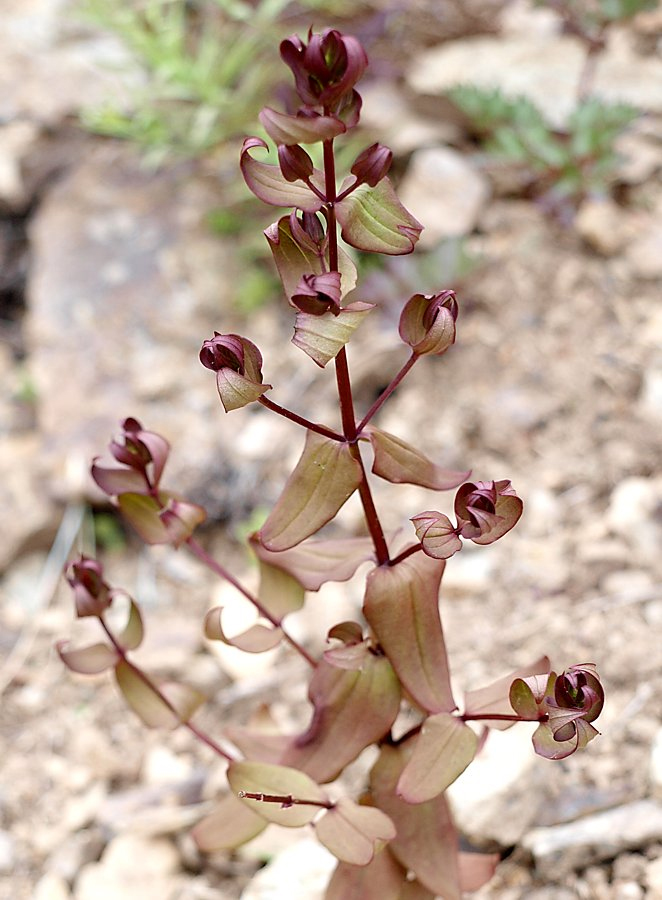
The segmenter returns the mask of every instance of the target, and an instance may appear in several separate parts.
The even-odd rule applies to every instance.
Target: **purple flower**
[[[340,106],[346,105],[352,94],[354,86],[362,76],[368,63],[367,56],[359,41],[352,36],[344,35],[334,29],[326,29],[320,34],[308,33],[308,44],[303,43],[297,34],[283,40],[280,46],[281,57],[294,74],[297,93],[305,105],[322,108],[336,112]]]

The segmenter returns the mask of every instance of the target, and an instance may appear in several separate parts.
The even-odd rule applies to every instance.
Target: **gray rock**
[[[152,839],[129,835],[123,835],[114,839],[108,846],[100,862],[89,864],[83,868],[76,882],[74,895],[77,900],[117,900],[120,896],[124,900],[175,900],[181,887],[182,878],[179,874],[180,863],[179,854],[171,842],[164,839]]]
[[[201,343],[216,330],[232,331],[232,303],[238,263],[235,253],[210,233],[205,220],[207,211],[220,201],[214,180],[198,180],[186,169],[157,174],[146,173],[127,149],[105,144],[97,147],[49,193],[34,219],[31,230],[33,264],[28,285],[27,342],[30,368],[37,391],[37,421],[41,433],[40,462],[45,466],[52,493],[66,497],[95,490],[87,472],[91,457],[101,455],[123,418],[130,414],[171,440],[173,450],[163,483],[194,500],[209,499],[212,513],[228,513],[230,490],[240,499],[244,488],[257,490],[256,464],[242,469],[243,485],[234,469],[232,445],[253,411],[237,410],[229,427],[217,395],[213,375],[201,366],[197,357]],[[259,327],[273,329],[271,317],[256,315],[251,323],[251,336],[259,343]],[[269,442],[256,449],[264,458],[274,450]]]
[[[595,862],[615,857],[623,851],[637,849],[662,838],[662,805],[654,800],[640,800],[566,824],[543,828],[535,828],[523,837],[522,846],[532,854],[537,870],[542,877],[557,879],[568,872],[588,866]]]
[[[505,731],[489,731],[486,743],[467,771],[452,784],[447,793],[457,823],[461,831],[475,846],[483,848],[506,847],[516,844],[535,819],[543,798],[540,782],[541,771],[530,742],[531,728],[525,725]]]
[[[420,247],[433,246],[445,238],[464,236],[474,230],[489,196],[490,190],[486,178],[477,171],[466,157],[447,147],[436,147],[419,150],[413,154],[406,174],[400,186],[399,195],[406,208],[425,226],[420,241]]]
[[[329,879],[337,863],[336,859],[323,847],[312,838],[304,838],[279,852],[268,865],[261,869],[241,895],[241,900],[322,900]]]
[[[409,86],[422,94],[441,94],[456,85],[470,83],[489,89],[498,88],[509,96],[525,96],[537,105],[552,124],[562,127],[576,105],[577,86],[585,54],[582,46],[576,38],[541,31],[523,36],[475,37],[442,45],[417,55],[408,76]],[[662,61],[657,57],[642,57],[619,35],[615,35],[605,53],[601,56],[597,66],[593,93],[608,102],[628,102],[643,110],[662,111]]]
[[[645,881],[647,888],[647,894],[648,900],[662,900],[662,856],[649,862],[646,868]]]

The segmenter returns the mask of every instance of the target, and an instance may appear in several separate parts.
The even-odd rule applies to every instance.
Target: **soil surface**
[[[53,646],[58,639],[100,637],[73,617],[70,591],[60,575],[64,559],[91,545],[93,511],[108,579],[140,600],[149,635],[138,657],[146,670],[166,679],[188,681],[210,698],[196,721],[215,737],[266,702],[284,729],[305,725],[305,665],[287,648],[249,659],[205,643],[200,625],[209,606],[232,601],[231,593],[184,551],[142,547],[91,489],[76,454],[89,446],[84,393],[89,394],[97,436],[132,411],[112,400],[126,362],[146,427],[164,421],[172,446],[196,436],[173,464],[198,502],[210,491],[212,515],[200,542],[250,584],[255,572],[237,536],[247,533],[275,499],[302,443],[296,427],[261,411],[225,417],[190,348],[216,330],[239,331],[259,344],[276,400],[335,428],[335,379],[291,347],[292,312],[276,294],[250,316],[231,302],[239,244],[198,229],[208,211],[211,164],[174,166],[174,175],[145,171],[133,149],[80,131],[71,111],[57,125],[33,116],[40,135],[15,156],[26,194],[4,199],[0,227],[1,372],[9,391],[1,401],[3,499],[7,546],[0,611],[0,900],[197,899],[296,896],[248,888],[261,866],[295,846],[300,835],[276,829],[234,854],[200,855],[188,833],[224,788],[224,772],[213,753],[186,731],[148,731],[123,705],[108,676],[78,677],[65,671]],[[378,425],[414,443],[444,466],[471,469],[476,480],[509,478],[524,501],[525,512],[515,530],[491,547],[467,547],[447,564],[440,607],[457,691],[478,687],[547,653],[557,671],[575,663],[596,662],[607,693],[598,739],[562,763],[503,755],[504,786],[489,785],[496,818],[472,838],[504,856],[493,881],[475,896],[519,900],[662,898],[662,835],[634,821],[613,841],[593,839],[586,850],[551,863],[532,837],[538,829],[573,823],[590,829],[596,815],[662,796],[662,465],[662,235],[662,125],[655,109],[635,129],[629,164],[601,196],[587,198],[578,212],[554,218],[479,152],[456,119],[439,122],[440,99],[411,91],[416,51],[482,34],[498,42],[517,16],[533,15],[527,4],[443,3],[444,15],[421,1],[406,35],[375,2],[357,24],[373,42],[376,70],[387,75],[392,94],[375,94],[368,120],[389,139],[388,107],[403,102],[414,118],[406,124],[433,146],[450,145],[488,186],[462,234],[443,234],[419,255],[366,270],[360,296],[378,304],[348,348],[357,409],[366,410],[406,357],[396,331],[401,302],[419,289],[456,288],[460,305],[457,344],[441,359],[422,359],[380,413]],[[297,638],[318,654],[329,626],[359,613],[363,572],[347,585],[328,585],[290,619]],[[152,216],[141,187],[158,193],[158,273],[141,269],[138,287],[125,286],[111,241]],[[408,518],[425,509],[451,510],[453,496],[375,481],[374,496],[387,532],[410,528]],[[657,56],[662,38],[662,12],[637,19],[624,32],[642,60]],[[121,195],[122,165],[132,172],[122,195],[142,198],[113,210],[111,193],[90,210],[84,201],[105,184],[95,179],[95,160],[113,172]],[[91,325],[116,341],[96,368],[83,347],[57,355],[73,332]],[[64,270],[75,280],[87,261],[67,236],[98,234],[111,246],[106,266],[89,263],[80,281],[57,282]],[[361,509],[354,497],[338,517],[338,533],[362,533]],[[322,897],[304,850],[296,865],[309,900]],[[397,153],[393,178],[406,182],[413,145]],[[177,321],[158,298],[177,284]],[[112,289],[113,304],[100,311],[93,297],[97,268],[99,296]],[[69,288],[75,316],[58,318],[59,301]],[[149,356],[156,333],[172,352]],[[187,183],[186,201],[168,185]],[[445,217],[444,207],[415,214]],[[498,827],[516,836],[500,843]],[[141,313],[139,294],[152,298]],[[496,13],[510,6],[507,23]]]

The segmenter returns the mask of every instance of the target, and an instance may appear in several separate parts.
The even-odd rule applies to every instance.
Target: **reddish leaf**
[[[215,607],[208,612],[204,621],[204,635],[211,640],[217,640],[243,651],[251,653],[261,653],[273,649],[281,641],[283,634],[281,628],[275,628],[271,624],[267,625],[256,623],[245,631],[232,637],[228,637],[225,633],[222,626],[222,607]]]
[[[149,544],[171,543],[177,547],[190,536],[196,526],[206,519],[206,513],[201,507],[181,501],[171,492],[161,491],[159,495],[159,502],[153,497],[142,494],[124,493],[118,497],[118,504],[123,515],[144,541]]]
[[[406,873],[386,848],[376,855],[367,866],[357,866],[345,863],[339,863],[330,881],[323,900],[400,900],[402,887],[405,883]]]
[[[548,657],[544,656],[530,665],[522,667],[503,677],[483,688],[466,692],[464,705],[466,714],[477,715],[506,715],[514,713],[510,700],[510,689],[515,679],[523,679],[529,676],[546,674],[550,672],[551,665]],[[486,721],[485,724],[492,728],[504,730],[512,726],[513,722],[493,721]]]
[[[471,728],[456,717],[446,713],[441,713],[427,718],[424,722],[420,734],[415,738],[413,752],[400,777],[397,787],[397,794],[409,803],[420,803],[432,799],[445,791],[465,769],[475,756],[478,742],[477,735]]]
[[[448,517],[435,511],[426,511],[414,516],[411,520],[415,527],[416,533],[421,543],[423,551],[427,556],[436,559],[448,559],[462,548],[462,543],[458,536],[454,527]]]
[[[329,313],[321,316],[305,312],[298,312],[295,319],[295,332],[291,342],[303,351],[321,367],[325,366],[346,344],[369,312],[374,308],[374,304],[357,302],[345,307],[336,315]]]
[[[275,553],[269,550],[260,543],[255,534],[250,539],[253,549],[260,560],[286,571],[296,579],[307,591],[318,591],[322,585],[328,581],[344,582],[351,578],[361,563],[374,559],[374,550],[371,538],[352,538],[321,540],[311,540],[285,551]]]
[[[216,374],[217,389],[223,406],[226,412],[241,408],[257,400],[265,393],[272,388],[272,385],[256,381],[230,368],[222,368]]]
[[[283,764],[300,768],[321,783],[331,781],[367,746],[383,738],[388,732],[398,713],[400,705],[400,685],[387,659],[369,654],[362,670],[353,671],[336,668],[323,661],[318,666],[309,685],[309,698],[314,708],[311,724],[305,732],[292,740],[282,759]]]
[[[447,900],[460,900],[458,856],[458,836],[443,794],[430,801],[414,805],[405,802],[396,796],[396,786],[409,756],[407,748],[383,746],[370,778],[373,797],[377,806],[385,812],[394,823],[397,835],[389,844],[389,849],[405,869],[415,872],[418,880],[429,890]]]
[[[241,792],[290,797],[299,800],[313,801],[313,805],[302,804],[288,805],[240,796],[241,801],[257,814],[268,821],[288,827],[300,827],[312,821],[319,813],[320,805],[328,802],[327,794],[307,775],[293,768],[260,762],[234,761],[228,766],[227,777],[231,787],[237,794]]]
[[[490,854],[467,852],[460,852],[459,859],[460,882],[462,891],[472,892],[478,890],[492,878],[500,859],[499,854]]]
[[[536,754],[551,760],[559,760],[568,757],[579,749],[583,749],[599,732],[590,724],[579,718],[575,723],[576,727],[575,735],[570,739],[562,741],[555,739],[553,731],[548,723],[541,724],[531,737]]]
[[[106,644],[100,643],[77,649],[68,650],[69,640],[56,642],[56,649],[64,665],[72,671],[81,674],[98,674],[115,665],[118,659],[118,654],[113,648]]]
[[[143,624],[141,615],[138,605],[130,598],[130,607],[128,621],[123,631],[117,638],[119,644],[126,650],[134,650],[142,643],[144,632]]]
[[[403,685],[415,702],[428,712],[450,712],[456,708],[451,689],[448,663],[438,604],[439,587],[445,563],[417,553],[392,567],[384,566],[376,568],[368,575],[364,607],[364,613]]]
[[[204,695],[188,686],[175,684],[159,685],[158,689],[165,696],[166,700],[144,679],[136,668],[125,660],[121,660],[115,667],[116,680],[119,688],[130,707],[148,727],[164,727],[172,729],[189,720],[195,711],[204,701]]]
[[[211,852],[238,847],[260,834],[267,826],[267,822],[234,795],[230,794],[219,801],[213,811],[199,822],[192,830],[192,837],[201,852]]]
[[[319,841],[334,855],[341,861],[360,866],[365,866],[373,859],[376,850],[380,849],[383,843],[395,837],[395,829],[392,822],[381,810],[368,806],[362,806],[345,797],[341,799],[315,823],[315,830]]]
[[[277,144],[293,145],[314,143],[333,138],[347,131],[345,124],[335,117],[329,116],[300,116],[284,114],[265,106],[259,114],[260,121],[270,138]]]
[[[342,642],[340,646],[336,646],[324,652],[324,659],[331,665],[338,668],[352,670],[359,670],[363,668],[367,661],[371,646],[371,640],[363,640],[362,627],[357,622],[345,622],[333,627],[327,636],[327,640],[335,639]]]
[[[319,211],[324,203],[309,187],[301,183],[292,183],[287,181],[282,174],[279,167],[270,165],[257,161],[251,156],[249,151],[257,146],[268,150],[268,145],[262,140],[256,137],[245,139],[242,147],[240,163],[242,173],[248,187],[262,201],[271,205],[283,207],[292,207],[311,212]],[[319,179],[323,182],[323,173],[315,172]]]
[[[305,597],[305,590],[299,581],[285,570],[260,559],[259,561],[260,581],[258,596],[263,607],[279,622],[287,615],[302,608]]]
[[[448,490],[461,484],[470,473],[442,468],[434,463],[409,443],[394,435],[369,425],[364,430],[372,445],[374,453],[373,473],[392,483],[410,483],[436,490]]]
[[[538,717],[546,697],[553,694],[553,689],[556,678],[556,672],[535,674],[526,678],[517,678],[512,682],[509,693],[509,700],[512,708],[516,714],[526,719],[535,721]]]
[[[307,245],[301,240],[295,240],[292,234],[292,227],[290,216],[284,216],[277,222],[268,227],[264,233],[268,241],[288,300],[294,295],[303,276],[308,274],[319,275],[328,270],[328,253],[325,259],[317,245],[311,241]],[[357,275],[356,266],[344,250],[339,248],[338,266],[341,276],[341,298],[356,287]]]
[[[374,188],[364,184],[359,186],[336,205],[336,216],[342,228],[342,238],[349,244],[357,249],[391,255],[400,255],[412,252],[423,227],[405,208],[400,202],[388,177],[384,177]],[[341,191],[350,186],[348,181],[341,186]]]
[[[350,446],[307,430],[304,450],[281,495],[259,534],[261,542],[268,550],[277,551],[287,550],[309,537],[334,517],[361,482],[362,472],[360,463],[352,457]]]
[[[110,496],[114,496],[129,492],[139,492],[146,489],[146,483],[142,473],[132,469],[99,466],[95,459],[91,467],[91,475],[95,482],[102,491]]]

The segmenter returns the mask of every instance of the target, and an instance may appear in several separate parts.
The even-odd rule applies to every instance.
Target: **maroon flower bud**
[[[244,365],[244,350],[241,337],[233,334],[223,335],[214,331],[214,337],[204,341],[199,356],[201,363],[206,367],[214,371],[218,371],[223,368],[230,368],[241,373]]]
[[[303,312],[315,315],[322,315],[330,309],[335,310],[339,309],[341,296],[340,283],[341,277],[339,272],[329,272],[318,275],[310,274],[302,276],[295,293],[291,296],[291,301],[294,306]]]
[[[591,723],[599,716],[604,704],[604,691],[594,664],[589,663],[570,667],[558,676],[553,672],[546,676],[536,676],[514,680],[510,690],[510,702],[516,713],[526,719],[541,722],[532,739],[536,753],[548,759],[563,759],[589,743],[599,733]]]
[[[317,214],[303,211],[302,216],[302,227],[305,232],[318,247],[321,247],[326,238],[324,227]],[[291,214],[296,218],[296,210]],[[292,230],[293,236],[295,236],[294,230]]]
[[[280,46],[281,57],[294,74],[297,93],[304,104],[314,107],[319,106],[332,110],[346,95],[350,94],[367,67],[367,56],[360,42],[352,36],[344,35],[334,29],[326,29],[321,35],[309,32],[307,45],[295,34],[282,42]]]
[[[162,474],[170,449],[167,441],[158,434],[144,430],[139,422],[133,418],[126,418],[122,424],[123,432],[121,440],[112,440],[109,445],[110,452],[121,467],[110,468],[98,465],[95,458],[91,471],[93,479],[104,492],[111,496],[117,496],[126,492],[147,493],[158,488]]]
[[[456,333],[455,324],[458,313],[458,307],[454,291],[445,290],[433,295],[417,294],[411,297],[402,310],[399,326],[399,332],[402,339],[417,355],[441,355],[454,343]]]
[[[278,156],[280,168],[284,178],[289,182],[294,182],[299,180],[306,182],[312,174],[314,168],[312,160],[305,150],[297,145],[286,145],[282,144],[278,146]]]
[[[479,544],[490,544],[506,533],[515,525],[521,515],[523,504],[512,488],[509,480],[496,481],[487,482],[467,483],[459,488],[455,498],[455,509],[458,525],[458,534]]]
[[[392,151],[384,145],[375,143],[362,152],[356,159],[350,171],[357,179],[357,184],[366,183],[371,187],[375,187],[387,174],[391,166],[393,155]]]
[[[256,400],[272,386],[262,383],[262,357],[257,347],[250,341],[238,335],[233,334],[225,335],[215,332],[212,339],[204,341],[200,353],[200,360],[204,366],[216,372],[217,387],[221,401],[226,411],[244,406]]]
[[[100,616],[112,601],[112,595],[110,587],[103,579],[103,569],[101,563],[93,559],[82,556],[79,561],[71,564],[66,577],[73,590],[77,617]]]

